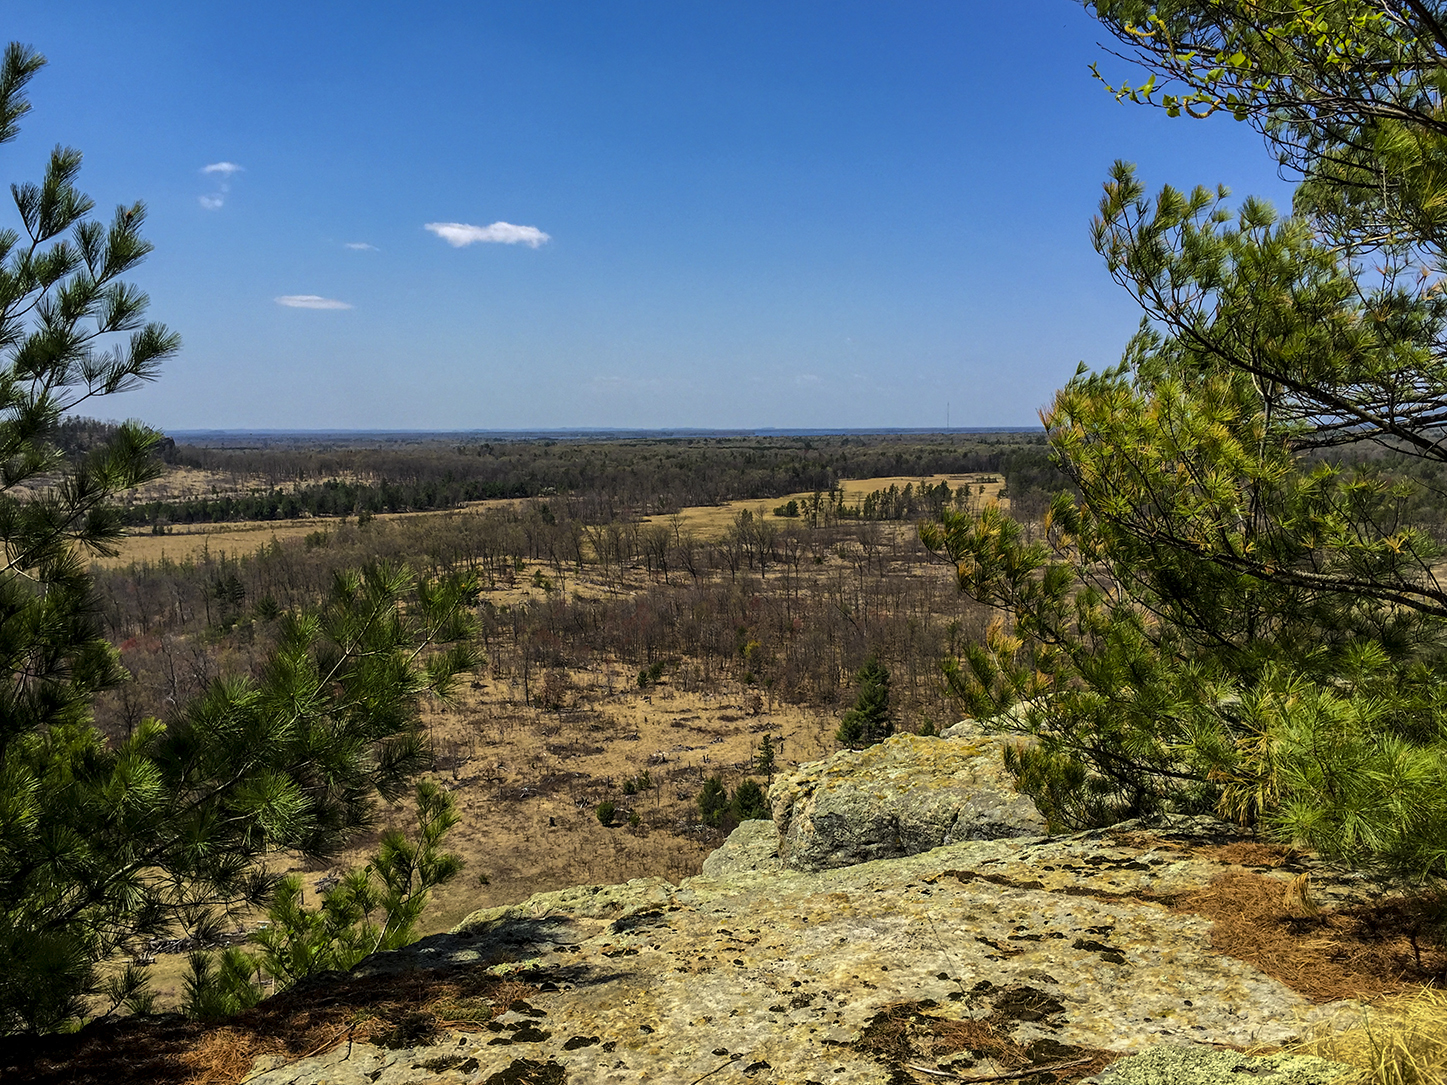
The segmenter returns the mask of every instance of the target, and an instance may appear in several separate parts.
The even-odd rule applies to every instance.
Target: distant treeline
[[[132,504],[123,509],[125,521],[132,525],[188,524],[213,522],[287,520],[305,517],[341,516],[452,509],[465,502],[485,499],[532,496],[525,492],[509,491],[500,484],[473,480],[437,480],[420,483],[393,483],[385,481],[374,484],[329,480],[320,484],[285,490],[276,487],[267,491],[184,501],[155,501]]]
[[[773,498],[800,492],[830,493],[842,479],[897,476],[918,478],[939,473],[987,472],[1003,475],[1012,491],[1057,490],[1065,483],[1050,463],[1042,434],[865,436],[593,441],[547,440],[331,450],[288,448],[239,450],[178,446],[169,459],[179,464],[232,475],[238,489],[261,482],[252,492],[186,501],[134,503],[126,511],[134,525],[271,519],[447,509],[472,500],[565,495],[582,504],[581,517],[599,523],[622,517],[667,514],[684,507]]]
[[[922,481],[918,487],[908,482],[903,487],[893,484],[886,488],[871,491],[853,505],[849,504],[842,489],[826,493],[815,493],[801,500],[791,499],[773,510],[774,516],[788,519],[799,518],[808,526],[818,526],[844,520],[904,521],[922,516],[939,517],[944,508],[967,507],[973,491],[967,482],[952,489],[945,479],[935,485]]]

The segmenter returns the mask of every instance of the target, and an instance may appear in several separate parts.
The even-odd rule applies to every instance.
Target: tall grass
[[[1447,1082],[1447,993],[1433,988],[1423,988],[1415,993],[1384,998],[1363,1008],[1360,1019],[1350,1027],[1321,1033],[1291,1046],[1292,1053],[1310,1054],[1353,1066],[1361,1072],[1354,1085],[1442,1085]]]

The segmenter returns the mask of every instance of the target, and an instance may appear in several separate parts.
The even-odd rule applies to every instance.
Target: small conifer
[[[890,736],[894,730],[890,702],[890,676],[886,667],[875,657],[871,655],[858,673],[857,678],[859,688],[854,705],[844,715],[836,737],[841,744],[856,749],[877,743]]]

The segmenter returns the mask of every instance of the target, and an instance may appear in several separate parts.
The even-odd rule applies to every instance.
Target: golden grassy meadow
[[[244,521],[174,526],[167,535],[154,535],[147,529],[133,529],[121,542],[117,556],[95,558],[101,566],[121,566],[136,562],[181,561],[198,556],[204,550],[236,557],[249,555],[275,539],[283,542],[302,538],[325,527],[333,519],[318,517],[292,520]],[[1008,498],[999,498],[1004,479],[995,474],[935,474],[920,478],[899,476],[846,480],[839,484],[849,505],[861,500],[870,492],[896,486],[932,484],[947,480],[953,489],[966,482],[979,492],[982,502],[998,501],[1008,508]],[[679,528],[690,529],[704,540],[720,537],[742,509],[760,516],[772,516],[772,509],[793,499],[804,500],[812,493],[801,492],[766,501],[731,502],[715,506],[689,507],[678,512]],[[218,482],[232,483],[232,477],[188,468],[175,468],[176,479],[169,474],[142,492],[146,499],[182,500],[210,495]],[[462,506],[467,512],[520,505],[523,500],[510,498],[493,501],[478,501]],[[379,514],[378,521],[457,514],[453,511]],[[642,522],[673,522],[673,518],[653,517]],[[246,488],[233,486],[224,493]],[[787,525],[787,518],[776,521]]]

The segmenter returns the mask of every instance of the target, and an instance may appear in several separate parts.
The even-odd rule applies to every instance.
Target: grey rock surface
[[[865,1042],[881,1015],[905,1004],[928,1026],[982,1021],[1020,1045],[1041,1047],[1056,1062],[1073,1050],[1106,1050],[1130,1056],[1164,1042],[1184,1045],[1281,1044],[1355,1003],[1314,1006],[1280,982],[1212,947],[1208,919],[1168,908],[1161,900],[1193,892],[1227,871],[1239,871],[1198,846],[1209,824],[1182,819],[1148,831],[1138,826],[1055,838],[1027,837],[958,842],[914,855],[810,873],[769,868],[766,825],[743,826],[704,874],[675,886],[655,878],[541,894],[516,905],[476,912],[454,931],[362,962],[360,975],[433,968],[474,969],[532,984],[527,1013],[506,1011],[477,1032],[445,1032],[429,1045],[394,1052],[359,1042],[288,1065],[259,1064],[250,1085],[353,1085],[666,1082],[742,1085],[890,1083],[900,1067]],[[988,1058],[966,1057],[956,1049],[915,1060],[943,1072],[970,1076],[1003,1069]],[[1313,868],[1313,880],[1326,899],[1367,899],[1372,889]],[[1290,872],[1252,869],[1285,885]],[[1117,1085],[1166,1079],[1117,1079]]]
[[[1250,1056],[1205,1047],[1161,1044],[1114,1063],[1099,1075],[1083,1079],[1079,1085],[1236,1085],[1247,1081],[1255,1085],[1342,1085],[1358,1076],[1355,1068],[1313,1056],[1282,1054],[1263,1056]]]
[[[723,845],[710,854],[703,862],[701,876],[708,878],[719,878],[750,873],[781,873],[784,869],[782,861],[778,857],[778,835],[773,820],[751,820],[742,822],[730,835]]]
[[[1041,835],[1046,824],[1029,799],[1016,792],[1002,761],[1002,746],[1011,739],[983,734],[973,723],[952,726],[940,738],[901,734],[862,750],[842,752],[778,778],[770,791],[771,810],[779,836],[779,858],[792,870],[813,871],[920,853],[948,843]]]

